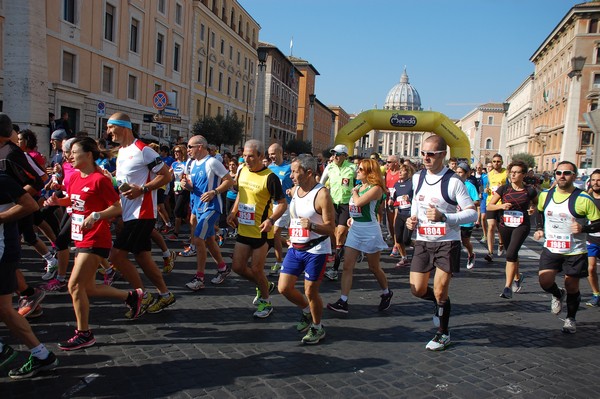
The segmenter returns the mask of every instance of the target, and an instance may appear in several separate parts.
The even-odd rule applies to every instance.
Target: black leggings
[[[186,219],[188,215],[190,198],[190,191],[185,190],[178,194],[175,195],[175,201],[174,216],[177,218]]]
[[[63,250],[68,249],[71,242],[71,215],[65,211],[61,222],[61,227],[56,239],[55,243],[56,247],[59,251]]]
[[[498,229],[502,239],[506,252],[506,258],[507,262],[518,262],[518,252],[526,239],[531,229],[531,224],[524,223],[517,227],[507,227],[502,224],[499,224]]]
[[[406,221],[410,215],[401,215],[399,212],[396,216],[394,224],[395,238],[397,242],[406,246],[410,241],[412,232],[406,228]]]

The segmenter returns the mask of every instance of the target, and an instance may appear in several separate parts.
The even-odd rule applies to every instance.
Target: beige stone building
[[[477,107],[466,115],[456,123],[468,136],[471,146],[471,163],[475,164],[480,161],[483,164],[491,160],[492,156],[496,153],[500,152],[500,135],[505,109],[508,104],[500,103],[486,103]]]
[[[526,78],[518,88],[508,97],[507,102],[509,105],[506,117],[506,127],[505,134],[501,135],[500,151],[505,157],[505,163],[509,164],[514,154],[528,153],[528,141],[531,129],[532,107],[532,96],[534,76],[532,74]]]
[[[528,150],[536,159],[538,170],[552,170],[560,160],[567,160],[575,163],[578,167],[600,165],[600,150],[597,139],[583,118],[583,114],[597,108],[600,95],[600,2],[588,2],[573,6],[534,53],[530,59],[535,65],[532,99],[532,128],[530,132]]]
[[[130,115],[139,134],[173,142],[177,136],[188,137],[192,123],[204,114],[212,116],[234,112],[246,122],[246,129],[251,129],[254,111],[256,50],[260,27],[235,0],[97,0],[48,0],[44,1],[0,1],[0,19],[2,62],[0,66],[0,98],[3,110],[23,127],[29,127],[38,133],[41,151],[48,151],[48,113],[53,112],[58,118],[64,111],[68,114],[71,128],[75,131],[84,130],[94,137],[101,136],[108,116],[119,110]],[[159,90],[167,93],[167,109],[162,111],[172,116],[172,124],[153,124],[151,115],[157,113],[153,103],[153,95]]]

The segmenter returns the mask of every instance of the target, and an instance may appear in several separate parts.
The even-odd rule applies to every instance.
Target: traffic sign
[[[153,94],[153,107],[158,110],[162,110],[167,106],[168,102],[168,98],[167,93],[161,90],[158,91]]]
[[[557,162],[557,159],[556,158],[552,158],[552,162],[553,164]]]
[[[97,116],[105,116],[106,112],[105,105],[105,103],[100,101],[97,105]]]
[[[156,123],[177,124],[181,124],[181,117],[179,116],[171,116],[167,115],[155,114],[153,118],[154,122]]]

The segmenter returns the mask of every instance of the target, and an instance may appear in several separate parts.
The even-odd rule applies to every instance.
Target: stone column
[[[38,136],[38,151],[43,154],[48,154],[50,150],[48,119],[49,106],[48,102],[46,28],[45,1],[4,1],[5,16],[4,23],[4,75],[3,108],[15,124],[19,125],[21,129],[29,128]]]
[[[565,122],[560,157],[558,161],[567,160],[577,164],[577,157],[576,153],[579,145],[578,131],[580,103],[581,81],[581,73],[577,74],[572,74],[567,102],[567,106],[565,116]]]

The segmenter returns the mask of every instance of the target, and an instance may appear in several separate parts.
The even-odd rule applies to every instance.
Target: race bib
[[[411,202],[409,199],[408,195],[404,195],[402,196],[397,198],[399,208],[402,209],[406,209],[411,207]]]
[[[519,211],[509,210],[505,210],[503,214],[503,221],[505,226],[510,227],[517,227],[524,223],[524,217],[523,212]]]
[[[545,247],[554,253],[567,253],[571,251],[572,245],[572,238],[571,234],[559,234],[547,233],[546,236]]]
[[[71,214],[71,239],[75,241],[82,241],[83,239],[83,229],[84,215],[76,214]]]
[[[255,225],[255,205],[250,204],[246,204],[240,203],[238,207],[238,223],[246,225]]]
[[[291,243],[299,244],[303,244],[310,241],[309,235],[310,237],[310,230],[302,228],[300,218],[292,218],[290,221],[290,225],[288,230],[289,234],[289,238]]]
[[[349,203],[349,214],[351,218],[358,218],[362,216],[362,209],[361,207],[351,203],[350,205]]]
[[[446,235],[446,230],[447,226],[445,222],[431,222],[427,221],[429,222],[419,224],[418,229],[419,235],[427,237],[436,238],[441,237]]]

